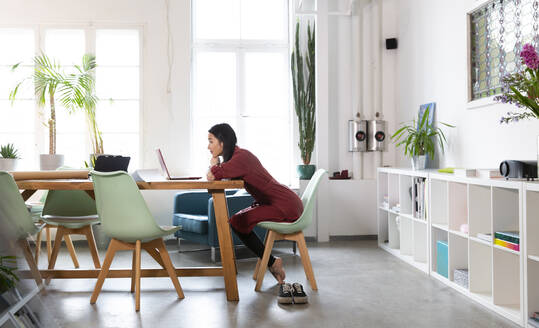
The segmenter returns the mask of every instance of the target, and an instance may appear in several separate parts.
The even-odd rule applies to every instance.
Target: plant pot
[[[15,171],[18,161],[18,159],[8,158],[0,158],[0,170],[3,171]]]
[[[315,172],[316,168],[316,166],[314,165],[308,164],[310,165],[297,165],[297,171],[299,178],[299,179],[306,180],[312,179],[311,178]]]
[[[426,155],[421,155],[417,156],[414,156],[412,159],[412,169],[415,170],[424,170],[426,167]]]
[[[45,154],[40,154],[40,170],[55,170],[64,165],[64,155],[54,154],[55,155]]]

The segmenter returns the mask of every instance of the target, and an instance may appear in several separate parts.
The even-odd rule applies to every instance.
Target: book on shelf
[[[492,242],[492,235],[488,233],[477,233],[476,236],[477,238],[488,242]]]
[[[414,212],[413,216],[418,219],[426,220],[426,199],[427,195],[426,188],[427,185],[425,179],[426,178],[418,177],[414,178],[413,185],[413,200]]]
[[[519,251],[520,249],[519,244],[512,243],[496,238],[494,240],[494,244],[497,245],[510,249],[515,251]]]
[[[452,173],[456,176],[463,177],[475,177],[476,175],[476,169],[459,168],[455,168]]]
[[[517,231],[497,231],[499,232],[495,232],[495,238],[509,242],[515,244],[519,244],[519,232]]]

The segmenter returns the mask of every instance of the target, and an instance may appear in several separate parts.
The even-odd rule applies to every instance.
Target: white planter
[[[45,154],[41,154],[40,157],[40,170],[55,170],[64,165],[64,155],[54,154],[56,155]]]
[[[15,171],[17,165],[18,159],[6,158],[0,158],[0,170],[3,171]]]
[[[414,156],[412,159],[412,169],[415,170],[422,170],[426,168],[426,155],[422,155],[418,156]]]

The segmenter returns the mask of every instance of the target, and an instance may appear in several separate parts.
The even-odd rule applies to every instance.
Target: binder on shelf
[[[515,251],[519,251],[520,249],[519,244],[516,244],[508,242],[507,241],[496,238],[494,240],[494,244],[497,245],[510,249]]]
[[[495,238],[509,242],[515,244],[519,244],[519,232],[517,231],[497,231],[499,232],[495,232]]]

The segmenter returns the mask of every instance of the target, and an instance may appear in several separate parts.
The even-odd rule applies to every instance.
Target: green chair
[[[93,180],[97,209],[104,232],[111,240],[107,250],[106,256],[93,293],[91,297],[90,303],[95,304],[98,297],[116,251],[121,250],[133,250],[132,274],[131,279],[131,292],[136,291],[136,311],[140,311],[140,283],[141,271],[140,267],[141,257],[141,249],[146,250],[167,272],[173,283],[179,298],[183,299],[184,295],[168,252],[163,241],[163,237],[174,233],[182,227],[161,227],[157,225],[146,204],[135,182],[127,173],[120,171],[106,173],[102,172],[92,171],[91,176]]]
[[[257,226],[267,229],[268,233],[266,236],[264,253],[262,259],[258,260],[253,277],[256,281],[255,291],[260,291],[274,242],[278,240],[288,240],[297,242],[302,262],[306,276],[313,290],[317,290],[317,286],[314,275],[303,232],[301,232],[311,224],[315,202],[317,188],[323,176],[327,172],[323,169],[320,169],[315,172],[301,198],[304,206],[303,214],[295,221],[291,223],[281,222],[272,222],[266,221],[258,223]]]
[[[75,268],[79,268],[78,260],[70,235],[82,235],[86,236],[92,258],[96,269],[101,267],[98,253],[92,228],[92,226],[99,223],[95,202],[85,191],[79,190],[50,190],[47,195],[41,217],[41,220],[46,224],[44,228],[57,228],[54,244],[49,261],[48,269],[54,269],[55,265],[62,241],[64,239],[74,264]],[[39,249],[36,249],[36,258],[38,254]]]
[[[16,184],[12,176],[8,173],[4,171],[0,171],[0,217],[2,225],[2,232],[6,236],[13,237],[16,241],[17,245],[22,249],[24,256],[28,264],[33,277],[38,286],[42,285],[42,279],[31,251],[27,238],[40,232],[43,226],[36,226],[33,221],[31,214],[28,210]]]

